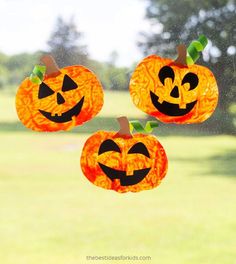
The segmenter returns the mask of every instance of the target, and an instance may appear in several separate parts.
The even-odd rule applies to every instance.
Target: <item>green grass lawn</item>
[[[125,115],[134,118],[144,118],[145,114],[140,110],[135,107],[128,93],[126,92],[120,92],[106,91],[104,95],[104,105],[101,111],[98,116],[101,117],[115,118],[119,116]],[[15,99],[12,94],[5,93],[1,92],[3,93],[0,93],[0,103],[2,110],[0,113],[0,121],[3,122],[11,122],[18,121],[15,109]]]
[[[69,133],[37,133],[23,129],[13,129],[17,119],[13,110],[14,98],[1,97],[0,104],[5,104],[6,116],[1,113],[0,120],[3,124],[0,133],[1,142],[0,167],[0,264],[37,264],[130,263],[177,264],[236,264],[236,139],[231,136],[211,136],[197,137],[163,136],[159,137],[169,157],[169,171],[161,185],[155,189],[138,193],[119,194],[99,188],[91,184],[82,174],[80,168],[80,151],[89,134]],[[136,255],[151,256],[152,261],[86,261],[87,255],[96,256]],[[110,116],[106,112],[100,117],[112,118],[119,115],[119,102],[129,102],[126,94],[107,93],[108,99],[117,103],[110,111]],[[138,117],[134,109],[128,114],[133,117]],[[3,130],[9,121],[13,124],[9,129]]]

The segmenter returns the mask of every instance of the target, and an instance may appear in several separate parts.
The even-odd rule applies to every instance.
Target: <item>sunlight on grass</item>
[[[116,118],[123,115],[134,118],[141,118],[145,117],[145,114],[137,108],[133,104],[128,92],[105,91],[104,98],[104,105],[101,111],[98,115],[98,117],[111,117]],[[0,95],[0,104],[2,109],[3,109],[0,113],[0,121],[3,122],[11,122],[18,121],[17,112],[16,114],[15,105],[15,99],[13,95],[1,92]]]
[[[13,95],[1,92],[0,95],[0,104],[1,108],[0,115],[0,121],[3,122],[13,122],[18,120],[17,114],[15,108],[15,99]]]
[[[134,118],[144,118],[145,114],[134,105],[128,92],[124,92],[106,91],[105,92],[104,106],[99,115],[99,116],[104,117],[113,117],[115,118],[121,116],[126,116]]]
[[[75,129],[70,133],[37,133],[23,128],[17,120],[14,108],[14,96],[0,95],[0,103],[4,111],[0,112],[1,129],[0,182],[0,263],[7,264],[74,264],[95,262],[86,260],[86,256],[106,255],[151,256],[152,261],[142,261],[142,263],[179,264],[235,264],[236,254],[235,247],[236,189],[235,172],[236,150],[236,138],[229,136],[186,136],[179,136],[158,137],[166,150],[169,160],[169,168],[168,173],[162,184],[154,190],[137,193],[120,194],[99,188],[91,184],[82,174],[80,167],[80,155],[83,144],[90,134],[81,134],[77,132],[95,131],[102,128],[117,129],[115,117],[125,114],[131,117],[141,118],[140,111],[131,106],[128,93],[106,92],[106,99],[104,108],[99,116],[84,126]],[[121,261],[96,261],[96,263],[121,263]],[[164,125],[158,131],[163,131]]]
[[[86,255],[150,255],[153,260],[141,263],[160,263],[164,264],[185,263],[197,264],[202,263],[233,263],[236,258],[235,246],[236,184],[234,177],[227,177],[220,168],[225,166],[224,153],[236,152],[236,143],[234,137],[224,136],[199,138],[161,137],[160,140],[165,148],[169,157],[169,171],[167,177],[159,187],[151,191],[142,192],[137,194],[119,194],[96,187],[89,183],[80,170],[80,153],[83,143],[89,135],[61,134],[24,133],[18,132],[17,135],[13,133],[0,133],[1,138],[0,179],[0,249],[0,255],[1,263],[7,264],[20,263],[48,263],[69,264],[86,263]],[[214,157],[219,155],[223,156],[215,162]],[[234,166],[236,162],[232,161],[227,166]],[[99,260],[98,263],[108,263]]]

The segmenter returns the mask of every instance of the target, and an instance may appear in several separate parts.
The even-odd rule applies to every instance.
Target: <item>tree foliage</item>
[[[87,50],[86,45],[83,44],[83,34],[77,30],[77,28],[72,17],[69,22],[64,21],[62,17],[58,17],[54,28],[48,41],[49,51],[53,56],[56,60],[59,66],[61,67],[69,65],[78,64],[86,64],[88,53],[87,55]]]
[[[105,89],[122,90],[128,90],[128,69],[124,67],[118,67],[115,65],[118,57],[118,52],[112,52],[108,62],[100,62],[89,58],[86,50],[86,46],[82,44],[82,33],[78,31],[72,19],[68,22],[66,22],[60,17],[58,17],[54,28],[48,41],[49,50],[47,51],[53,56],[60,67],[76,64],[80,64],[86,66],[95,72]],[[29,76],[35,64],[38,64],[40,58],[44,52],[43,51],[39,51],[32,54],[26,53],[22,53],[10,56],[4,54],[0,52],[0,89],[3,89],[7,87],[14,87],[15,90],[17,87],[25,77]]]
[[[3,89],[7,87],[17,87],[23,79],[29,75],[33,68],[33,65],[37,64],[42,54],[42,52],[36,52],[32,54],[26,53],[22,53],[10,56],[0,53],[0,88]]]
[[[235,0],[211,0],[207,1],[203,0],[181,0],[177,1],[159,0],[147,0],[146,18],[150,21],[151,29],[149,33],[142,33],[138,44],[145,54],[156,53],[166,57],[171,56],[175,56],[176,52],[176,46],[181,43],[189,44],[192,40],[197,39],[198,35],[202,34],[206,35],[210,43],[205,53],[205,62],[201,59],[196,63],[205,64],[212,70],[216,77],[220,91],[219,107],[222,111],[228,112],[230,106],[236,102],[236,62],[235,58],[236,50],[236,5]],[[225,116],[225,120],[231,118],[229,114]]]
[[[124,67],[118,67],[114,65],[111,61],[107,62],[100,62],[93,60],[89,60],[87,65],[91,70],[95,72],[102,84],[104,88],[104,89],[111,90],[126,90],[127,92],[129,85],[129,72],[128,68]]]

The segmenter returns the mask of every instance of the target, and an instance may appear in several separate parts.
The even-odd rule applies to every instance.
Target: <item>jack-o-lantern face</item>
[[[160,112],[166,115],[171,116],[182,116],[188,114],[193,108],[197,102],[197,92],[199,80],[197,74],[191,72],[187,72],[182,79],[175,81],[175,71],[169,66],[163,66],[159,72],[158,77],[162,85],[159,86],[156,90],[157,94],[152,91],[150,93],[151,100],[156,109]],[[186,86],[188,86],[187,90],[184,90],[186,97],[185,101],[181,100],[181,92],[182,94],[181,88]],[[168,94],[166,94],[166,99],[165,97],[161,98],[161,93],[158,88],[168,90]],[[178,83],[179,80],[182,83]],[[158,91],[160,94],[158,97]],[[176,70],[177,73],[177,69]],[[181,77],[181,73],[180,74]]]
[[[143,190],[151,189],[159,185],[166,174],[167,168],[167,158],[164,149],[155,136],[140,134],[135,134],[131,136],[123,135],[116,132],[98,131],[87,140],[84,146],[81,157],[81,167],[84,174],[92,183],[103,188],[117,191],[118,192],[137,192]]]
[[[69,98],[68,91],[73,91],[73,90],[78,88],[78,86],[66,73],[63,78],[63,82],[62,86],[61,91],[58,90],[57,92],[50,88],[46,83],[47,82],[42,82],[39,86],[38,99],[41,100],[43,106],[45,103],[43,99],[50,100],[51,102],[56,101],[56,104],[59,106],[65,103],[66,102],[65,97]],[[83,106],[84,99],[84,95],[79,101],[78,103],[77,103],[68,110],[64,112],[60,113],[60,115],[56,114],[57,115],[52,115],[52,113],[41,109],[39,109],[39,112],[45,117],[49,120],[56,123],[64,123],[72,120],[73,117],[77,117],[80,113]],[[71,95],[72,97],[72,92]],[[51,97],[50,99],[48,98]]]
[[[112,139],[108,139],[104,141],[101,143],[98,153],[99,155],[98,160],[101,160],[98,163],[101,169],[108,178],[112,181],[116,179],[120,180],[120,185],[123,186],[129,186],[134,185],[142,181],[149,172],[151,168],[152,167],[143,168],[139,169],[135,169],[129,173],[127,170],[118,170],[111,167],[107,166],[107,160],[103,160],[109,155],[111,155],[112,151],[114,156],[122,156],[122,151],[116,142]],[[137,143],[136,143],[128,150],[127,155],[123,154],[123,156],[125,155],[127,160],[131,159],[128,154],[138,154],[139,158],[139,162],[144,164],[147,166],[152,166],[147,164],[151,162],[147,159],[150,159],[150,155],[147,148],[144,143],[140,142],[139,142]],[[102,153],[108,153],[102,157],[100,155],[104,154]],[[118,153],[120,154],[116,154],[116,152]]]
[[[150,115],[154,116],[164,122],[183,123],[195,123],[202,122],[211,116],[216,107],[218,99],[218,90],[216,81],[213,74],[208,68],[194,64],[189,66],[177,63],[169,59],[162,58],[155,55],[151,55],[144,59],[136,68],[130,82],[130,91],[134,104],[139,108]]]
[[[103,103],[103,91],[100,83],[94,74],[86,68],[82,66],[69,66],[62,69],[55,74],[53,73],[45,76],[43,82],[39,85],[31,82],[28,78],[23,81],[18,90],[16,97],[16,107],[18,115],[23,124],[27,127],[37,131],[50,131],[67,130],[73,127],[84,123],[92,118],[101,110]]]

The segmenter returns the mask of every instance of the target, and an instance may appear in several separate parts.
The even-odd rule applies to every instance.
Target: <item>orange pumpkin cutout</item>
[[[32,82],[27,77],[21,84],[16,95],[16,108],[18,116],[22,123],[27,127],[33,130],[40,131],[50,131],[69,130],[75,126],[80,125],[94,117],[101,109],[103,105],[103,90],[101,85],[95,74],[85,67],[80,65],[70,66],[60,69],[56,66],[54,59],[50,56],[44,56],[41,60],[46,66],[46,73],[42,83],[39,85]]]
[[[139,192],[139,191],[151,189],[159,185],[166,174],[168,161],[164,149],[157,139],[156,137],[139,133],[131,135],[129,131],[129,123],[126,117],[118,118],[121,128],[119,132],[98,131],[89,138],[87,140],[83,148],[81,158],[81,167],[84,174],[90,182],[100,187],[122,193],[125,192]]]
[[[216,108],[218,100],[218,89],[216,81],[213,74],[208,68],[194,64],[188,66],[186,63],[186,49],[184,45],[180,45],[178,48],[179,57],[174,61],[167,58],[162,58],[156,55],[151,55],[145,58],[136,68],[130,80],[130,91],[131,97],[135,105],[143,111],[166,123],[172,123],[185,124],[202,122],[209,118]]]

